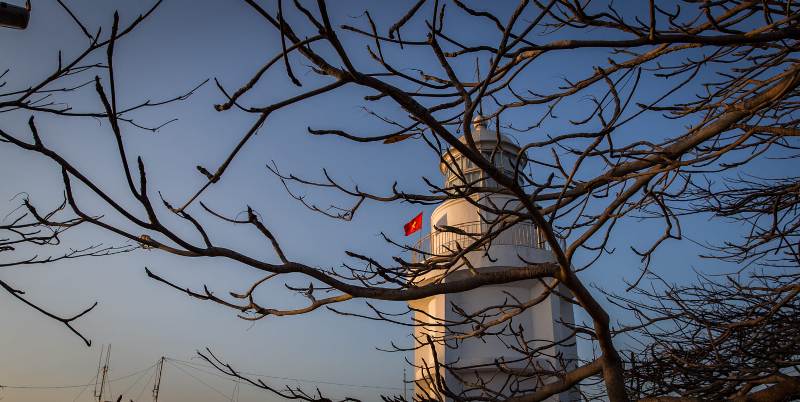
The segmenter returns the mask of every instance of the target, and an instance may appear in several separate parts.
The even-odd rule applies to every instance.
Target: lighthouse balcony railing
[[[434,231],[417,241],[412,252],[412,263],[419,263],[429,258],[444,257],[456,253],[459,248],[463,249],[471,245],[481,237],[489,227],[486,223],[475,221],[449,226],[455,229],[451,231],[445,230]],[[524,222],[515,224],[501,232],[488,243],[492,246],[516,246],[549,250],[550,248],[541,231],[533,224]]]

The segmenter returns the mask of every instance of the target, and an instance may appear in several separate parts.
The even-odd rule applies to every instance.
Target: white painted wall
[[[523,281],[504,285],[487,286],[461,293],[436,296],[408,303],[413,307],[426,311],[429,315],[442,319],[458,319],[456,313],[452,311],[451,304],[455,304],[467,311],[475,311],[493,304],[501,304],[511,294],[520,300],[527,301],[539,296],[544,288],[540,281]],[[511,320],[514,327],[521,325],[528,339],[536,339],[532,346],[560,340],[569,335],[570,331],[561,322],[574,324],[573,305],[556,296],[550,295],[540,303]],[[471,264],[478,270],[504,269],[525,266],[524,260],[535,262],[555,261],[552,252],[532,244],[528,246],[507,244],[491,246],[487,256],[485,251],[473,251],[467,256]],[[507,347],[495,336],[488,336],[481,339],[468,339],[454,349],[438,345],[436,351],[439,359],[447,364],[456,362],[460,366],[475,364],[490,363],[499,358],[513,360],[519,357],[517,352]],[[430,218],[431,233],[435,233],[437,225],[455,226],[466,223],[479,221],[478,208],[464,199],[447,201],[436,208]],[[494,147],[497,137],[493,132],[482,126],[475,128],[474,136],[479,147]],[[546,355],[560,353],[566,358],[577,362],[577,349],[573,341],[571,345],[561,346],[556,350],[547,350]],[[433,354],[430,348],[419,348],[415,354],[415,365],[432,364]],[[418,325],[413,332],[418,337],[432,330],[440,335],[443,327]],[[498,376],[492,385],[502,383],[502,376],[494,369],[487,369],[482,374],[484,378]],[[491,195],[491,201],[497,204],[514,202],[510,196]],[[448,276],[445,281],[470,274],[466,267],[461,267],[456,274]],[[458,381],[448,374],[444,379],[452,389],[459,389]],[[566,393],[550,399],[564,401],[574,399],[574,393]],[[435,321],[418,312],[415,316],[420,322],[431,323]],[[418,368],[414,373],[419,385],[426,374]],[[516,152],[514,145],[503,140],[504,148]],[[553,359],[542,359],[541,364],[559,364]],[[565,288],[560,287],[561,294],[568,294]],[[472,374],[464,373],[466,379]],[[483,203],[490,197],[483,197]],[[433,280],[432,276],[423,280]]]

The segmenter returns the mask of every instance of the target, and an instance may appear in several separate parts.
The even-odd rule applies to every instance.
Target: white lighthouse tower
[[[427,395],[434,399],[451,400],[432,387],[436,377],[442,378],[449,391],[466,396],[477,396],[482,393],[473,388],[487,388],[493,391],[480,395],[490,399],[500,399],[513,393],[518,396],[554,379],[545,377],[527,379],[518,383],[508,381],[510,372],[522,372],[534,370],[551,371],[575,366],[577,359],[575,340],[568,326],[574,322],[572,304],[564,297],[571,297],[566,289],[559,286],[547,296],[545,282],[530,280],[498,285],[484,286],[467,292],[439,295],[410,302],[410,307],[415,310],[414,336],[417,342],[414,359],[415,395]],[[430,221],[430,233],[416,245],[423,253],[415,253],[413,257],[417,262],[424,259],[431,261],[438,255],[449,255],[455,249],[473,244],[476,234],[484,233],[494,218],[481,211],[474,203],[512,209],[518,204],[513,197],[492,192],[472,196],[472,200],[454,199],[444,202],[433,211]],[[448,282],[471,275],[475,271],[504,269],[526,266],[530,263],[556,261],[535,225],[527,222],[516,224],[498,235],[489,246],[466,254],[468,262],[446,274],[434,272],[417,281],[421,284],[434,281]],[[440,324],[461,322],[463,317],[458,308],[469,314],[488,307],[529,302],[545,295],[541,301],[480,337],[460,339]],[[473,122],[472,135],[478,150],[497,167],[511,174],[520,148],[507,137],[488,129],[479,115]],[[459,185],[463,179],[452,172],[452,165],[458,166],[467,182],[490,188],[498,185],[454,149],[443,154],[443,162],[440,166],[446,186]],[[507,326],[523,333],[527,350],[542,348],[536,359],[525,358],[519,351],[519,338],[512,335],[493,335],[497,330]],[[552,397],[551,401],[570,401],[576,399],[575,391]],[[448,341],[435,343],[434,349],[424,344],[428,334],[434,339],[445,337]],[[434,351],[436,361],[457,368],[452,370],[434,370]],[[476,322],[457,326],[458,332],[474,331]],[[442,226],[455,227],[457,231],[441,231]],[[521,172],[527,160],[522,160]]]

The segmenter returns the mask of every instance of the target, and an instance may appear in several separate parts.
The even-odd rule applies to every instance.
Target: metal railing
[[[491,226],[487,224],[477,221],[448,226],[456,230],[453,231],[435,231],[423,237],[416,243],[412,252],[412,262],[416,263],[432,257],[447,256],[456,252],[459,248],[463,249],[471,245],[481,237]],[[541,232],[536,226],[530,223],[518,223],[500,233],[489,242],[490,246],[507,245],[541,249],[550,249]],[[485,249],[485,245],[480,248]]]

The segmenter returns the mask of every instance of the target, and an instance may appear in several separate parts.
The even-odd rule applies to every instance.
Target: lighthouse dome
[[[482,149],[481,145],[487,145],[494,146],[499,139],[502,144],[518,151],[520,149],[511,138],[506,135],[501,133],[498,136],[498,132],[489,128],[487,122],[489,119],[481,115],[477,115],[472,119],[471,135],[474,142]],[[459,138],[461,142],[466,143],[466,136],[463,135]]]

